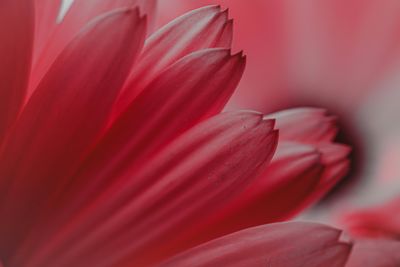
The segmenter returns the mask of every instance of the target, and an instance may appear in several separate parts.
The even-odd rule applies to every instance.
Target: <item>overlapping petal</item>
[[[141,265],[168,255],[184,246],[177,241],[195,226],[240,192],[247,185],[264,169],[271,158],[277,142],[277,135],[273,128],[273,120],[264,120],[262,114],[243,112],[220,114],[219,115],[198,125],[177,139],[154,157],[151,165],[147,164],[132,177],[103,191],[95,201],[72,220],[46,244],[42,255],[36,255],[33,266],[106,266],[130,256],[134,265]],[[99,255],[108,254],[106,260]],[[132,228],[126,227],[133,224]]]
[[[325,226],[316,224],[297,222],[292,223],[282,223],[272,224],[251,228],[225,236],[207,243],[183,253],[163,264],[160,266],[197,266],[201,267],[214,266],[249,266],[256,267],[260,266],[283,267],[300,267],[304,266],[311,267],[339,267],[344,266],[349,254],[351,248],[350,244],[339,241],[341,231]]]
[[[147,85],[165,69],[181,58],[193,52],[208,48],[230,48],[232,39],[232,21],[228,19],[227,11],[222,12],[219,6],[208,6],[190,12],[174,20],[149,37],[145,44],[145,46],[136,66],[133,70],[116,107],[116,115],[119,115]]]
[[[62,188],[66,178],[71,174],[106,124],[112,106],[143,43],[145,32],[145,19],[141,18],[137,10],[120,10],[106,15],[96,20],[80,33],[58,58],[25,108],[1,152],[0,174],[2,194],[1,221],[2,241],[9,249],[18,238],[24,234],[24,230],[39,213],[38,208],[42,209],[49,204],[49,196]],[[108,38],[103,38],[104,34],[108,34]]]
[[[109,186],[111,182],[115,184],[119,177],[130,176],[135,173],[136,169],[150,160],[153,154],[163,146],[200,121],[220,112],[236,86],[243,72],[245,61],[241,54],[231,55],[229,49],[209,49],[193,53],[183,58],[159,75],[130,106],[128,110],[116,121],[97,145],[95,149],[84,165],[77,177],[78,185],[81,191],[85,188],[93,192]],[[92,194],[74,192],[75,198],[87,199]],[[83,186],[84,181],[88,181],[87,185]]]
[[[54,61],[61,52],[86,24],[98,16],[107,12],[120,8],[139,7],[141,14],[148,14],[154,12],[156,1],[152,0],[75,0],[62,21],[55,29],[51,36],[46,43],[38,61],[32,74],[30,85],[30,91],[34,90],[48,70]],[[148,16],[153,19],[153,13]]]

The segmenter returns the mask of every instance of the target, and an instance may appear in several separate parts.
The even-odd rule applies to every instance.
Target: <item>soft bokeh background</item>
[[[350,182],[337,193],[342,198],[335,198],[334,204],[328,203],[322,209],[329,205],[338,213],[348,209],[379,203],[400,195],[400,34],[400,1],[394,0],[375,1],[371,0],[240,0],[159,0],[157,25],[160,26],[189,10],[209,4],[219,4],[229,9],[230,17],[234,19],[234,50],[244,50],[248,58],[246,72],[238,90],[230,104],[230,108],[250,108],[266,112],[297,106],[313,106],[326,108],[333,114],[337,114],[344,130],[341,134],[344,140],[355,147],[353,170],[347,178]]]

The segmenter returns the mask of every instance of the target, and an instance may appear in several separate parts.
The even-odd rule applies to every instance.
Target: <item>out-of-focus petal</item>
[[[129,9],[117,11],[103,16],[92,23],[68,46],[58,58],[26,106],[1,152],[0,174],[2,194],[1,217],[2,242],[8,249],[12,247],[14,242],[24,235],[24,230],[44,208],[50,204],[50,195],[61,189],[66,179],[77,166],[79,162],[105,126],[115,99],[126,78],[133,63],[143,44],[145,31],[145,19],[140,17],[138,11]],[[109,38],[103,38],[105,34]]]
[[[130,79],[123,92],[116,107],[116,113],[118,114],[126,109],[126,108],[139,93],[162,71],[176,61],[188,54],[202,49],[219,47],[230,48],[232,39],[232,21],[228,21],[228,15],[226,10],[222,12],[219,6],[208,6],[188,13],[174,20],[149,37],[145,44],[144,50],[130,76]]]
[[[271,158],[277,142],[277,135],[273,128],[273,121],[263,119],[262,114],[245,112],[221,114],[196,126],[170,144],[132,177],[103,191],[100,197],[71,221],[63,231],[53,236],[51,242],[46,242],[47,256],[41,259],[47,259],[49,266],[107,266],[128,256],[132,257],[131,265],[141,266],[149,261],[156,261],[171,249],[180,249],[179,247],[171,248],[173,243],[187,232],[189,227],[197,224],[215,211],[222,205],[235,196],[263,170]],[[52,249],[61,255],[51,254]],[[185,246],[178,243],[174,246]],[[107,255],[106,259],[100,255]]]
[[[93,19],[102,14],[120,8],[134,7],[145,8],[140,10],[141,14],[148,12],[147,8],[153,9],[155,4],[155,0],[75,0],[62,21],[57,27],[45,46],[32,74],[30,85],[30,91],[33,91],[59,54],[80,31],[81,29]]]
[[[348,263],[344,266],[349,267],[396,267],[400,266],[400,242],[394,240],[374,239],[369,240],[358,240],[355,242]]]
[[[360,210],[349,214],[344,217],[343,221],[348,227],[353,235],[360,236],[368,236],[372,237],[377,236],[384,236],[394,238],[400,238],[400,199],[398,198],[383,205],[366,209]]]
[[[229,266],[236,267],[243,266],[262,267],[266,266],[293,267],[301,267],[305,266],[310,267],[343,267],[347,259],[351,249],[351,245],[339,241],[340,231],[323,225],[298,222],[291,223],[282,223],[272,224],[246,229],[212,241],[194,248],[175,257],[160,266],[166,267],[191,266],[207,267],[216,266]]]
[[[0,143],[2,142],[8,128],[15,120],[19,113],[24,100],[31,64],[32,49],[33,45],[34,23],[34,8],[33,1],[27,0],[22,0],[18,1],[12,0],[4,0],[0,2],[0,58],[1,62],[0,67]]]
[[[57,25],[57,20],[59,13],[61,9],[62,0],[35,0],[35,41],[34,48],[33,64],[34,66],[39,56],[47,42]]]

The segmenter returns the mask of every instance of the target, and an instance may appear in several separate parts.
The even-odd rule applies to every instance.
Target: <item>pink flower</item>
[[[5,0],[0,3],[0,91],[1,95],[0,130],[0,258],[5,267],[86,266],[140,266],[162,264],[171,266],[228,264],[232,266],[264,266],[268,264],[283,266],[344,266],[352,245],[340,240],[341,231],[325,226],[308,223],[271,224],[242,230],[247,227],[282,220],[295,214],[321,197],[346,171],[348,148],[334,143],[332,139],[336,133],[332,118],[326,116],[323,110],[306,109],[289,111],[268,116],[252,111],[221,112],[243,74],[245,59],[242,53],[231,54],[232,24],[226,12],[215,6],[201,8],[175,20],[146,39],[146,27],[155,5],[155,1],[121,1],[77,0],[59,25],[55,23],[60,8],[55,1]],[[226,228],[218,229],[226,218],[248,212],[243,206],[253,208],[249,222],[234,220]],[[269,165],[277,147],[278,133],[281,129],[281,140],[277,154]],[[221,237],[186,252],[184,250],[217,237]],[[261,197],[275,202],[269,206],[257,199]],[[137,6],[147,14],[142,16]],[[265,211],[265,217],[255,216]],[[284,209],[276,208],[285,203]]]

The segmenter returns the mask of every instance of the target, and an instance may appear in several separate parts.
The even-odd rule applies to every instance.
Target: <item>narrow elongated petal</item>
[[[354,245],[353,249],[346,267],[396,267],[400,266],[400,242],[396,240],[374,239],[369,240],[357,240]]]
[[[132,177],[128,177],[122,182],[106,189],[100,197],[71,222],[62,233],[52,237],[52,242],[46,243],[48,250],[58,246],[58,255],[47,251],[47,258],[42,255],[42,259],[48,259],[49,266],[108,266],[131,255],[133,261],[132,265],[141,266],[146,261],[157,260],[173,242],[177,238],[185,234],[189,226],[194,226],[236,195],[257,176],[271,158],[277,141],[277,135],[273,128],[273,121],[263,119],[262,115],[257,113],[238,112],[219,115],[198,125],[173,142],[151,160],[152,164],[147,164]],[[175,244],[178,250],[183,244]],[[107,254],[107,258],[99,256]]]
[[[155,79],[131,105],[127,111],[114,124],[92,154],[78,177],[80,191],[83,187],[82,183],[86,180],[91,183],[85,186],[93,192],[100,191],[102,187],[107,187],[110,182],[116,182],[115,178],[133,173],[135,168],[147,163],[148,158],[157,150],[200,121],[219,112],[223,107],[235,88],[243,72],[245,61],[241,54],[231,56],[228,49],[209,49],[191,54],[177,62]],[[76,191],[74,194],[76,199],[81,197]],[[81,198],[89,198],[87,191]]]
[[[230,48],[232,39],[232,21],[228,21],[227,11],[221,12],[220,7],[216,6],[208,6],[188,13],[166,25],[151,36],[146,42],[143,53],[141,55],[136,66],[130,76],[130,80],[123,92],[116,107],[116,113],[120,114],[145,87],[151,81],[162,71],[174,62],[188,54],[202,49],[219,47]]]
[[[221,266],[228,266],[237,267],[242,266],[263,267],[267,266],[276,267],[301,267],[305,266],[310,267],[344,267],[351,248],[350,244],[339,242],[341,231],[323,225],[298,222],[292,223],[282,223],[265,225],[244,230],[212,241],[183,253],[160,266],[164,267],[171,266],[177,267],[182,266],[204,267]]]
[[[43,52],[40,57],[40,59],[35,66],[30,85],[31,92],[37,86],[39,82],[45,74],[59,54],[78,33],[85,25],[98,16],[107,12],[121,8],[134,7],[136,6],[140,8],[144,7],[152,9],[155,4],[155,0],[75,0],[63,20],[60,25],[58,25],[51,37],[48,41]],[[141,10],[141,13],[147,12],[149,10]]]
[[[2,142],[8,128],[15,120],[20,110],[24,100],[30,69],[33,43],[34,21],[34,7],[32,1],[28,0],[22,0],[18,1],[12,0],[2,0],[0,3],[0,58],[1,62],[0,67],[0,143]]]
[[[159,150],[169,142],[200,121],[220,111],[234,89],[240,77],[244,67],[244,60],[240,54],[231,56],[228,49],[209,49],[188,55],[169,68],[150,84],[146,90],[132,103],[131,107],[119,120],[115,122],[98,144],[68,187],[63,192],[63,198],[68,205],[64,209],[53,208],[59,216],[50,216],[51,223],[46,228],[46,234],[36,231],[40,235],[30,238],[36,241],[46,236],[51,236],[52,230],[57,229],[56,225],[63,224],[70,216],[83,207],[100,193],[113,185],[122,183],[126,177],[133,177],[140,167],[147,164],[155,152]],[[187,78],[182,80],[181,76]]]
[[[137,10],[121,10],[104,16],[95,21],[87,28],[67,47],[54,64],[25,108],[1,154],[0,173],[3,191],[1,231],[6,231],[1,236],[7,247],[12,247],[12,243],[6,236],[16,240],[24,233],[23,229],[31,223],[49,203],[50,195],[61,189],[65,180],[77,166],[83,155],[97,138],[107,122],[112,105],[143,43],[145,31],[145,20],[139,17]],[[109,38],[102,38],[105,34]]]

